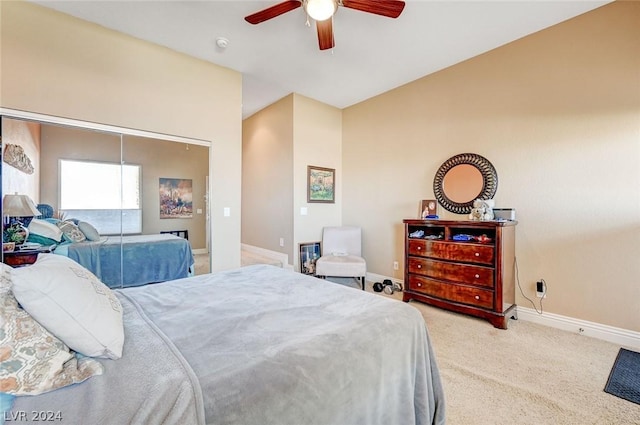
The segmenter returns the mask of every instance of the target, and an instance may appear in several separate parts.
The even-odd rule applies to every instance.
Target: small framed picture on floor
[[[309,243],[301,243],[299,248],[300,262],[300,272],[304,274],[311,275],[315,275],[315,264],[317,260],[321,255],[321,247],[320,242],[311,242]]]

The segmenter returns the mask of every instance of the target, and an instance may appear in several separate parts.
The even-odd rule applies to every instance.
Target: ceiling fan
[[[332,17],[340,6],[392,18],[397,18],[403,10],[405,5],[405,1],[395,0],[287,0],[245,17],[244,19],[248,22],[255,25],[273,18],[298,8],[302,6],[309,17],[315,20],[320,51],[335,47],[332,24]]]

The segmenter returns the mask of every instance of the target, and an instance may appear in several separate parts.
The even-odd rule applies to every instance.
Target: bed
[[[111,288],[127,287],[144,285],[187,277],[193,274],[194,259],[190,244],[186,239],[170,234],[152,234],[150,235],[102,236],[98,241],[87,241],[61,244],[54,249],[55,254],[65,255],[92,271],[101,281]]]
[[[62,221],[54,218],[32,219],[28,227],[29,232],[28,241],[38,246],[50,246],[56,254],[67,256],[91,271],[105,284],[111,288],[138,286],[187,277],[194,274],[194,257],[188,240],[169,233],[133,235],[100,235],[96,228],[89,223],[74,219]]]
[[[83,382],[35,396],[18,397],[9,413],[49,411],[59,412],[63,423],[84,424],[215,424],[270,425],[334,424],[338,425],[445,424],[444,397],[439,373],[424,320],[417,310],[404,303],[268,265],[255,265],[237,269],[140,287],[125,288],[113,291],[122,304],[125,339],[121,358],[117,360],[100,359],[105,372]]]

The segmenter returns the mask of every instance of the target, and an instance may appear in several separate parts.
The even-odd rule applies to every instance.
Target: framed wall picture
[[[320,242],[311,242],[309,243],[302,243],[299,245],[300,265],[300,269],[301,273],[311,275],[315,275],[315,264],[317,260],[321,255],[321,246]]]
[[[160,213],[160,219],[189,218],[193,218],[192,185],[192,179],[164,178],[159,178],[159,185]]]
[[[436,200],[435,199],[432,199],[428,200],[422,200],[421,202],[420,213],[420,218],[423,219],[430,215],[433,216],[433,215],[437,215],[437,208],[438,204]]]
[[[335,203],[335,169],[313,166],[307,166],[307,176],[308,196],[307,201],[310,203]]]

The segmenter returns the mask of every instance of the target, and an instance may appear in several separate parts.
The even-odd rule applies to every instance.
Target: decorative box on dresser
[[[518,221],[464,221],[442,220],[416,220],[408,219],[403,221],[405,228],[405,290],[403,294],[403,301],[416,300],[442,308],[479,317],[487,320],[497,328],[507,329],[509,318],[516,315],[515,294],[515,227]]]

